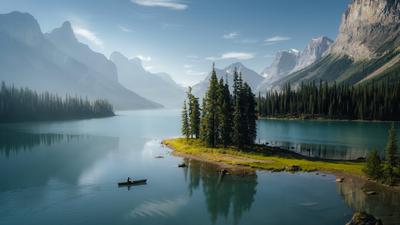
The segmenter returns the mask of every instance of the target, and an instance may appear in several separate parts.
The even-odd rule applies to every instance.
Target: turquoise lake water
[[[365,210],[380,216],[389,224],[399,224],[399,193],[380,193],[372,197],[366,197],[360,189],[366,186],[358,181],[350,180],[340,184],[336,183],[334,176],[314,173],[274,173],[259,171],[251,176],[243,177],[228,175],[220,183],[217,168],[211,165],[190,160],[188,168],[177,168],[183,159],[171,156],[170,150],[159,144],[163,138],[179,136],[180,124],[180,110],[141,111],[119,112],[118,116],[110,118],[58,122],[38,122],[0,125],[0,225],[64,225],[117,224],[121,225],[142,224],[172,224],[237,224],[328,225],[345,224],[351,217],[354,211]],[[389,123],[379,123],[296,121],[268,121],[258,122],[259,141],[281,146],[318,157],[349,158],[360,157],[372,147],[381,147],[385,145]],[[124,180],[129,176],[135,178],[147,178],[149,184],[127,188],[118,188],[117,182]]]

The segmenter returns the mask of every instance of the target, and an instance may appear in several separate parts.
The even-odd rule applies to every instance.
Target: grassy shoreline
[[[176,138],[163,140],[163,143],[170,148],[179,156],[186,157],[232,167],[244,167],[278,172],[279,171],[301,171],[308,172],[315,171],[326,172],[336,174],[343,174],[352,175],[365,178],[364,172],[362,170],[365,164],[364,162],[315,159],[314,158],[306,157],[290,151],[284,150],[277,150],[267,146],[257,145],[245,151],[238,151],[235,149],[230,147],[226,148],[209,148],[205,147],[197,140],[187,140],[183,138]]]

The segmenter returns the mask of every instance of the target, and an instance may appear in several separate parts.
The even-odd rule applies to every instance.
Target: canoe
[[[142,179],[140,180],[135,180],[127,182],[120,182],[119,181],[118,186],[126,186],[137,185],[146,184],[147,180],[148,179]]]

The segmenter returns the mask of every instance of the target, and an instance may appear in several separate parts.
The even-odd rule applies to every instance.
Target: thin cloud
[[[149,56],[139,55],[135,56],[142,61],[145,62],[149,62],[153,59]]]
[[[170,9],[175,10],[183,10],[187,9],[188,5],[183,2],[184,1],[178,0],[131,0],[131,2],[142,6],[153,7],[161,7]]]
[[[104,42],[93,32],[88,29],[82,28],[84,27],[76,26],[75,25],[72,27],[75,34],[82,37],[90,42],[95,45],[100,46],[98,47],[102,47],[104,46]]]
[[[226,39],[234,39],[238,37],[239,35],[239,33],[237,32],[231,32],[229,33],[225,34],[221,37],[223,38]]]
[[[177,30],[183,27],[183,25],[182,24],[166,23],[162,23],[161,25],[164,30]]]
[[[253,53],[241,52],[228,52],[223,54],[219,57],[206,57],[206,60],[212,60],[210,61],[221,60],[229,59],[244,60],[248,60],[254,58],[255,55]]]
[[[193,67],[193,65],[187,64],[186,63],[183,67],[186,69],[189,69]]]
[[[124,26],[120,25],[117,27],[122,31],[128,33],[132,32],[132,30]]]
[[[202,76],[206,74],[206,72],[198,71],[196,71],[189,69],[185,71],[186,74],[190,76]]]
[[[263,56],[266,58],[271,58],[275,57],[275,56],[271,54],[267,54]]]
[[[275,36],[273,37],[272,37],[265,39],[265,42],[268,43],[273,43],[278,42],[291,40],[293,38],[289,37],[279,36]]]

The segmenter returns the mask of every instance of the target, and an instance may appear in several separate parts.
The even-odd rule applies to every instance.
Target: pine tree
[[[214,66],[213,67],[209,85],[204,101],[205,103],[203,110],[206,111],[204,119],[205,133],[205,141],[207,146],[212,147],[216,147],[218,139],[218,128],[219,124],[218,107],[218,82],[216,72]]]
[[[397,135],[394,123],[392,123],[392,125],[389,131],[388,144],[387,142],[386,153],[386,161],[391,167],[395,167],[397,163],[397,158],[396,160],[397,152]]]
[[[187,104],[185,99],[182,111],[182,124],[181,131],[182,135],[186,137],[186,140],[188,140],[190,136],[189,117],[188,119],[188,117]]]
[[[224,84],[224,82],[223,78],[221,78],[219,84],[219,99],[218,103],[219,107],[219,117],[220,126],[219,124],[220,132],[220,136],[221,142],[224,147],[226,147],[231,144],[232,144],[232,108],[231,97],[228,84]]]
[[[377,151],[375,150],[374,150],[370,152],[367,158],[366,163],[364,170],[367,176],[373,179],[381,179],[382,173],[382,169],[381,160]]]
[[[187,97],[189,104],[189,111],[188,115],[189,119],[190,135],[193,138],[199,138],[200,132],[200,108],[198,98],[194,96],[191,92],[192,88],[190,86],[187,93]]]
[[[245,130],[247,126],[246,122],[247,122],[244,116],[243,103],[244,103],[243,94],[243,84],[240,73],[239,75],[237,71],[235,68],[234,75],[234,101],[233,122],[233,142],[236,146],[239,149],[243,147],[245,143],[245,135],[246,131]]]
[[[257,117],[256,110],[255,112],[256,106],[255,97],[250,87],[247,83],[244,83],[244,87],[245,103],[246,107],[245,111],[246,121],[247,126],[245,130],[246,132],[246,139],[245,144],[248,145],[253,145],[256,138],[257,133],[257,129],[256,124]]]

